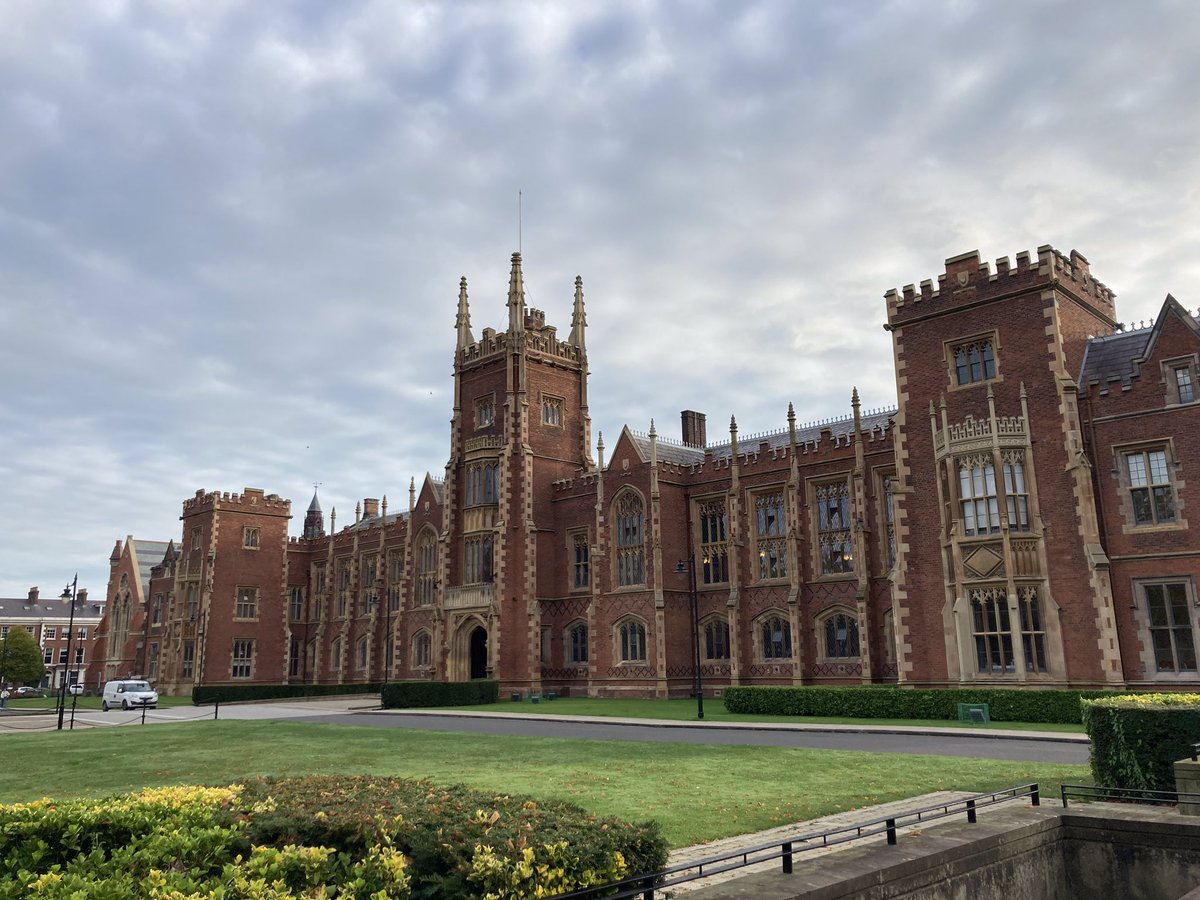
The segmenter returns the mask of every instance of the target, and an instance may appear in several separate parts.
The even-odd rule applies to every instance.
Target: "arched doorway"
[[[487,677],[488,658],[487,633],[483,626],[478,626],[470,633],[469,646],[469,679],[479,679]]]

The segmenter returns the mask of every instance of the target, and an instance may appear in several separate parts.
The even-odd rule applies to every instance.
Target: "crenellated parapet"
[[[997,258],[994,270],[991,264],[982,260],[977,250],[946,259],[944,273],[938,276],[936,285],[928,278],[918,285],[908,284],[899,290],[891,289],[885,293],[889,327],[899,326],[911,321],[956,308],[994,300],[1043,286],[1058,286],[1065,289],[1115,323],[1115,293],[1091,274],[1088,260],[1076,250],[1064,254],[1049,245],[1041,245],[1035,257],[1026,251],[1017,253],[1015,266],[1008,257]]]
[[[265,494],[263,490],[254,488],[245,488],[242,493],[197,490],[194,496],[183,501],[183,512],[185,516],[209,511],[228,510],[236,510],[258,514],[290,516],[291,501],[283,498],[276,494]]]

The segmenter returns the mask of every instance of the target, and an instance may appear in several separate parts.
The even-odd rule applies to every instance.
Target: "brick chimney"
[[[702,413],[685,409],[681,412],[682,430],[682,438],[684,445],[695,448],[702,449],[706,447],[706,416]]]
[[[76,605],[81,607],[86,605],[87,601],[88,591],[85,587],[84,589],[79,589],[77,593],[77,598]]]
[[[373,518],[377,516],[379,512],[379,500],[376,498],[365,498],[363,501],[363,518]]]
[[[28,603],[32,605],[37,603],[39,599],[39,588],[35,586],[29,589],[28,596]]]

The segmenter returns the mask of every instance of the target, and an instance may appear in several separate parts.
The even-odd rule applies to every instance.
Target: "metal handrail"
[[[885,833],[889,845],[897,844],[897,828],[965,813],[968,823],[976,823],[976,810],[1021,797],[1029,797],[1032,806],[1040,806],[1040,792],[1036,782],[990,793],[982,793],[966,798],[814,834],[798,834],[689,863],[684,863],[617,881],[557,895],[552,900],[581,900],[601,896],[623,900],[640,896],[647,900],[653,900],[655,891],[729,871],[777,859],[782,860],[782,873],[793,873],[793,855]]]
[[[1063,783],[1060,789],[1061,802],[1064,808],[1068,808],[1068,800],[1071,796],[1078,800],[1104,800],[1127,801],[1175,805],[1180,802],[1200,802],[1200,794],[1174,791],[1159,791],[1146,789],[1109,787],[1094,785],[1075,785]]]

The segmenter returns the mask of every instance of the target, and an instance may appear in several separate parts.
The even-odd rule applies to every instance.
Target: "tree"
[[[21,627],[13,627],[0,643],[0,683],[38,684],[47,671],[42,660],[42,652],[33,636]]]

